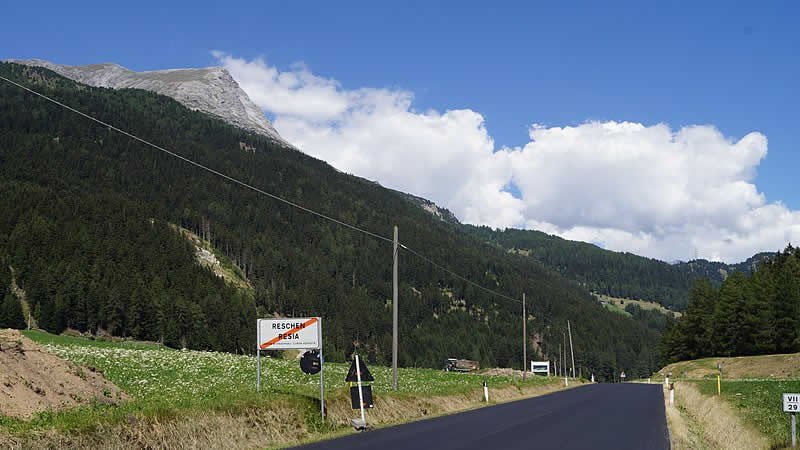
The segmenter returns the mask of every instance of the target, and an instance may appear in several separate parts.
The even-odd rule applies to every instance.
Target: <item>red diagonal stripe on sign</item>
[[[284,333],[281,333],[276,337],[265,343],[260,345],[260,349],[264,349],[285,338],[285,336],[293,334],[302,329],[316,322],[317,322],[317,318],[312,318],[301,325],[290,330]]]

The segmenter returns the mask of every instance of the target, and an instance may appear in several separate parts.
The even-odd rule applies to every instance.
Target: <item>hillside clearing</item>
[[[616,305],[608,303],[603,304],[603,305],[607,310],[620,314],[624,315],[628,317],[632,317],[632,314],[626,311],[620,307]]]
[[[203,239],[195,233],[185,228],[170,223],[170,227],[178,231],[195,246],[197,262],[201,265],[210,268],[217,276],[222,277],[225,281],[246,292],[253,296],[253,286],[244,276],[241,268],[234,264],[228,257],[224,255],[218,250],[207,240]]]
[[[680,317],[682,313],[671,310],[658,303],[654,302],[654,301],[619,298],[601,294],[593,293],[594,296],[605,303],[605,305],[610,305],[618,307],[623,310],[629,304],[634,304],[645,310],[656,310],[665,314],[674,314],[676,318]]]

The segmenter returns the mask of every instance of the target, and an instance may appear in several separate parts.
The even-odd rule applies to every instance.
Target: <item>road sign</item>
[[[257,319],[257,392],[261,393],[261,352],[267,350],[303,349],[308,350],[316,350],[317,352],[307,356],[306,369],[310,369],[306,373],[319,373],[320,393],[320,412],[323,423],[325,419],[325,404],[323,368],[324,360],[322,353],[322,328],[320,316],[310,318],[295,318]]]
[[[345,382],[370,382],[374,381],[374,378],[369,371],[363,359],[359,359],[360,372],[360,380],[356,371],[356,360],[354,359],[351,364],[350,368],[346,377]]]
[[[321,347],[321,330],[319,317],[311,318],[296,318],[262,319],[258,319],[258,346],[260,350],[312,349],[317,349]]]
[[[794,393],[783,393],[783,412],[800,412],[800,394]]]
[[[359,396],[359,386],[354,386],[350,387],[351,401],[352,409],[360,409],[363,405],[363,408],[373,408],[374,406],[371,387],[370,385],[361,386],[362,393]],[[363,398],[363,402],[360,402],[360,398]]]
[[[307,374],[312,375],[319,373],[321,369],[321,361],[318,350],[311,350],[304,353],[300,361],[300,367],[303,372]]]
[[[624,378],[622,379],[626,378],[626,375],[624,371],[623,371],[620,376],[620,378]]]
[[[550,372],[550,365],[549,361],[530,361],[531,368],[531,372],[537,374],[541,374],[549,376]]]

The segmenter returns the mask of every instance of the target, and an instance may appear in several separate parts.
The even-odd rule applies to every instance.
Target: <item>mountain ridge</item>
[[[67,78],[92,86],[118,89],[131,88],[142,89],[171,97],[191,109],[201,111],[218,117],[233,125],[265,136],[279,143],[291,146],[280,135],[265,116],[263,112],[240,87],[227,70],[221,67],[185,68],[136,72],[115,63],[103,63],[80,66],[70,66],[39,59],[20,60],[7,58],[6,62],[47,68]]]

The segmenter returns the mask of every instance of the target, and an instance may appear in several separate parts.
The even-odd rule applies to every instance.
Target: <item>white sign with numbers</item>
[[[800,394],[794,393],[783,393],[783,412],[800,412]]]

